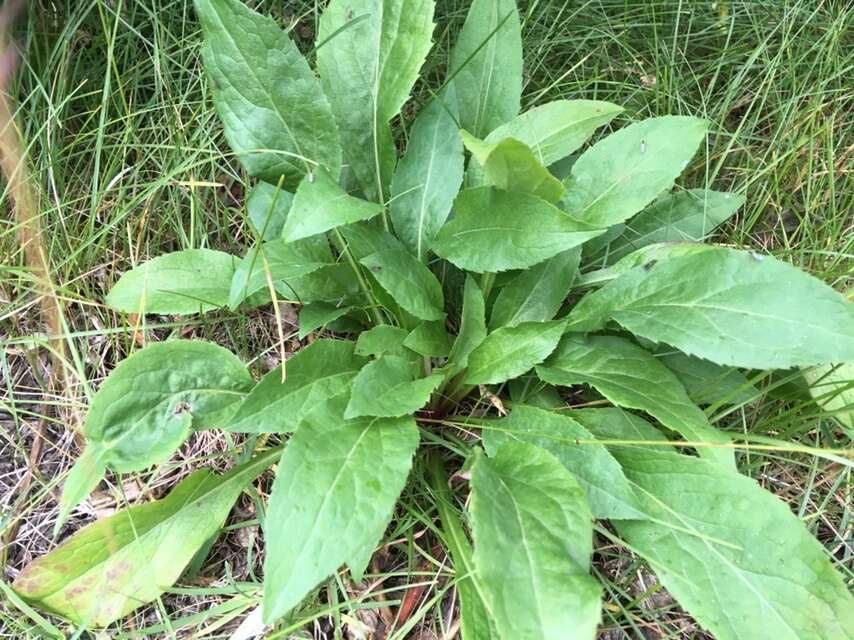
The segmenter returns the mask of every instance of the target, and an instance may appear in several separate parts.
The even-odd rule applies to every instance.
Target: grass
[[[227,150],[199,61],[200,33],[189,0],[64,1],[35,2],[16,32],[23,56],[14,85],[18,120],[31,164],[51,274],[63,307],[64,366],[60,368],[38,312],[38,285],[18,243],[18,225],[9,215],[0,219],[0,543],[7,582],[31,559],[54,546],[50,536],[59,485],[79,451],[72,432],[80,428],[93,388],[136,343],[135,327],[101,305],[104,293],[124,271],[148,257],[178,248],[213,247],[241,254],[249,242],[242,207],[246,178]],[[685,183],[746,193],[748,205],[721,232],[719,241],[765,249],[802,267],[843,291],[854,285],[854,88],[854,9],[844,2],[649,2],[533,0],[523,4],[526,72],[524,108],[556,98],[597,98],[626,106],[623,121],[667,113],[700,114],[712,123],[708,147],[690,169]],[[453,571],[439,543],[445,538],[428,503],[429,468],[418,463],[398,513],[362,584],[353,584],[345,572],[324,585],[272,637],[357,638],[357,631],[392,629],[384,638],[445,638],[454,630]],[[115,632],[135,637],[226,637],[258,604],[257,584],[264,550],[256,521],[270,481],[263,477],[239,503],[226,530],[194,576],[115,626]],[[740,467],[793,506],[817,535],[851,583],[854,577],[850,471],[816,456],[768,451],[743,454]],[[705,638],[655,581],[652,573],[601,530],[594,569],[607,585],[602,638]],[[734,430],[833,449],[846,446],[815,408],[779,379],[766,380],[755,402],[713,415],[718,424]],[[196,434],[173,459],[151,472],[110,478],[95,505],[75,511],[62,536],[129,501],[161,495],[195,465],[227,466],[236,442],[217,432]],[[219,313],[199,319],[149,318],[142,334],[149,340],[176,334],[215,340],[232,348],[260,375],[278,363],[278,336],[270,307],[246,313]],[[305,52],[311,48],[317,21],[314,3],[295,0],[287,3],[258,2],[288,27]],[[436,34],[438,57],[423,75],[433,87],[444,72],[443,61],[468,7],[462,0],[440,2]],[[4,598],[0,604],[0,637],[42,637],[47,625]],[[424,434],[447,451],[465,450],[470,440],[464,433]],[[404,112],[411,115],[427,91],[421,84]],[[291,323],[286,350],[300,348]]]

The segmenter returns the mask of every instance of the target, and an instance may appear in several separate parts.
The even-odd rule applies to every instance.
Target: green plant
[[[695,389],[717,393],[703,402],[725,403],[752,385],[741,372],[854,361],[854,315],[841,294],[770,256],[678,240],[700,240],[741,205],[742,197],[701,190],[667,193],[706,135],[704,121],[682,117],[655,118],[625,127],[572,158],[594,131],[621,112],[614,104],[562,100],[519,114],[521,47],[519,18],[511,1],[475,1],[452,56],[447,80],[420,109],[399,163],[390,124],[406,101],[431,42],[432,2],[331,2],[321,19],[315,55],[322,85],[279,26],[232,0],[201,0],[196,4],[207,35],[205,59],[229,143],[257,184],[247,204],[257,241],[242,260],[204,248],[163,255],[126,274],[107,295],[108,305],[128,313],[186,314],[287,299],[300,301],[300,334],[327,327],[356,341],[319,339],[256,384],[235,356],[211,344],[178,340],[144,348],[117,367],[95,396],[86,424],[87,448],[65,485],[65,512],[93,489],[107,467],[119,472],[143,469],[166,459],[193,429],[218,428],[245,433],[290,433],[265,519],[265,619],[274,622],[344,563],[359,578],[392,514],[423,433],[433,495],[457,575],[464,638],[592,638],[600,615],[600,588],[589,574],[593,518],[612,522],[597,530],[646,558],[681,604],[718,637],[849,637],[852,599],[819,545],[784,505],[736,472],[732,434],[716,431],[690,397],[683,380],[701,378]],[[103,625],[158,594],[218,526],[237,494],[226,492],[201,533],[170,540],[166,577],[149,560],[142,524],[194,515],[182,484],[150,515],[126,511],[139,550],[129,566],[144,577],[129,587],[95,563],[99,590],[57,569],[72,557],[66,546],[35,562],[14,585],[20,595],[81,623]],[[460,462],[472,488],[466,523],[458,520],[447,485],[447,462]],[[565,411],[557,386],[590,386],[616,407]],[[121,525],[101,522],[79,533],[68,545],[97,544]],[[489,420],[466,410],[483,396],[510,416]],[[276,459],[274,449],[232,476],[246,480]],[[481,429],[485,456],[476,440],[436,436],[459,427]],[[97,608],[117,585],[127,600]],[[682,452],[663,434],[683,435]],[[657,426],[617,407],[645,412]],[[59,575],[45,593],[43,574]],[[472,153],[464,173],[464,146]]]

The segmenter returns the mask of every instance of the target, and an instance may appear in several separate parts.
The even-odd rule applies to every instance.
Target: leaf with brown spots
[[[35,560],[24,569],[12,585],[16,593],[29,602],[67,618],[76,624],[92,627],[103,627],[154,599],[176,582],[198,549],[219,530],[235,502],[247,484],[277,460],[282,450],[274,448],[219,477],[208,470],[199,470],[187,477],[166,497],[161,500],[134,506],[91,524],[79,531],[52,552]]]

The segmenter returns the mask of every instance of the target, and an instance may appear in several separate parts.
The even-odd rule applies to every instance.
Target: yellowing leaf
[[[236,500],[248,483],[276,461],[282,450],[269,451],[219,477],[207,470],[199,470],[187,477],[163,499],[131,507],[83,528],[54,550],[30,563],[19,575],[12,586],[26,600],[84,626],[104,627],[137,608],[153,600],[177,581],[186,566],[205,542],[219,530]]]

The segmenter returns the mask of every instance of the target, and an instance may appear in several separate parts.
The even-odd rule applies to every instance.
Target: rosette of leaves
[[[265,518],[264,621],[275,624],[344,565],[358,581],[393,515],[414,460],[426,466],[432,485],[420,494],[432,502],[455,574],[463,640],[592,639],[601,620],[603,589],[591,573],[594,520],[610,522],[601,532],[646,560],[667,589],[701,626],[720,639],[844,639],[854,634],[854,600],[824,549],[790,508],[737,469],[737,434],[716,428],[697,404],[742,403],[755,392],[749,378],[760,371],[854,362],[854,311],[843,295],[797,268],[766,254],[702,243],[746,199],[740,195],[675,185],[708,134],[709,122],[690,116],[663,116],[614,126],[621,107],[596,100],[559,100],[520,112],[522,57],[520,18],[513,0],[474,0],[451,54],[445,82],[421,92],[416,116],[402,135],[394,125],[432,46],[434,0],[331,0],[323,11],[310,61],[276,22],[236,0],[195,0],[204,33],[204,65],[227,141],[255,184],[248,204],[256,240],[242,258],[198,248],[155,258],[122,276],[106,300],[127,313],[187,313],[267,304],[274,298],[298,302],[300,333],[319,338],[256,383],[224,349],[198,343],[170,342],[141,349],[117,368],[96,394],[86,427],[87,449],[65,488],[66,509],[84,497],[106,468],[134,471],[165,460],[193,428],[216,428],[251,434],[288,434]],[[568,388],[596,395],[599,408],[571,409],[562,400]],[[473,404],[496,406],[503,416],[472,412]],[[449,472],[469,481],[448,489]]]

